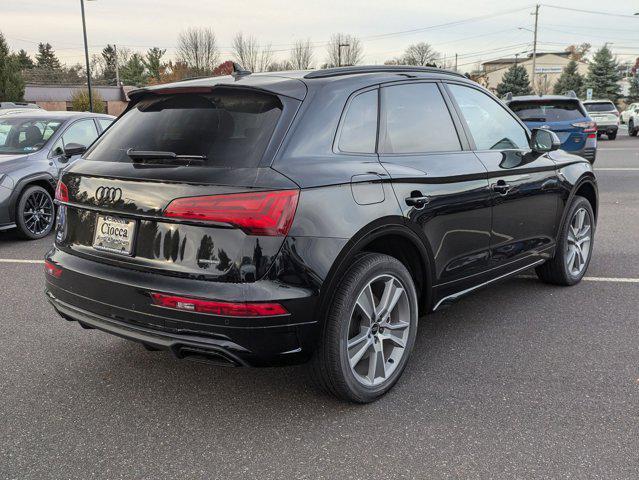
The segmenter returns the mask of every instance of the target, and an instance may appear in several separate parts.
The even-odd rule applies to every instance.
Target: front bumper
[[[311,357],[318,334],[318,325],[313,316],[315,297],[312,292],[293,288],[278,289],[277,285],[262,283],[221,285],[214,282],[171,277],[127,270],[83,259],[54,248],[47,255],[47,259],[62,269],[60,279],[46,275],[46,292],[48,300],[63,318],[79,322],[85,328],[95,328],[140,343],[152,349],[170,350],[177,358],[191,358],[219,364],[238,366],[275,366],[302,363]],[[148,292],[160,290],[179,295],[202,297],[202,289],[206,289],[209,297],[228,302],[240,291],[258,297],[258,290],[284,305],[291,315],[273,317],[233,318],[168,309],[152,305]]]

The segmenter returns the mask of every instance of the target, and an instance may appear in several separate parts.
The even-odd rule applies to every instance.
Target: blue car
[[[575,96],[545,95],[541,96],[535,95],[507,97],[505,101],[509,107],[530,129],[537,128],[546,128],[556,133],[561,141],[561,148],[566,152],[580,156],[594,163],[596,157],[597,139],[597,125],[589,116],[580,100]]]

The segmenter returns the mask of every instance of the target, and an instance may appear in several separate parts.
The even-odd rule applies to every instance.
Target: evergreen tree
[[[116,72],[117,52],[114,46],[108,45],[101,51],[102,61],[102,77],[109,84],[115,85],[116,81]]]
[[[143,57],[138,53],[134,53],[128,61],[122,68],[120,74],[122,82],[126,85],[143,86],[147,80],[147,75],[145,70],[145,66],[143,62]]]
[[[507,71],[504,75],[501,83],[497,85],[497,93],[499,96],[503,96],[510,92],[515,96],[520,95],[527,95],[532,93],[532,91],[528,74],[526,70],[523,66],[515,64],[507,70]]]
[[[569,91],[574,91],[579,96],[581,96],[583,91],[584,77],[578,71],[578,65],[575,60],[571,60],[566,66],[554,86],[553,90],[554,94],[563,95]]]
[[[639,73],[634,76],[629,78],[630,82],[629,92],[626,100],[627,104],[639,102]]]
[[[33,69],[35,65],[33,61],[24,49],[21,49],[15,56],[21,70]]]
[[[24,81],[20,73],[20,67],[15,55],[10,55],[9,47],[2,33],[0,31],[0,101],[22,101],[24,93]]]
[[[166,51],[165,49],[161,49],[157,47],[153,47],[148,50],[145,57],[142,61],[147,70],[149,75],[154,79],[158,81],[160,80],[160,77],[162,64],[161,60]]]
[[[56,55],[52,47],[49,43],[39,43],[38,50],[38,54],[36,55],[36,59],[37,67],[50,70],[54,70],[56,71],[61,69],[61,65],[59,60]]]
[[[601,49],[596,52],[589,66],[589,70],[584,87],[593,89],[593,98],[598,99],[608,99],[615,101],[619,97],[620,89],[618,82],[620,78],[617,61],[608,47],[605,44]]]

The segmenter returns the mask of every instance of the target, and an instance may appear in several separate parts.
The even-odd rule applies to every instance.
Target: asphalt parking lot
[[[307,384],[304,367],[273,369],[230,369],[174,360],[168,354],[145,351],[141,346],[59,319],[43,296],[42,257],[53,238],[23,243],[9,233],[0,234],[2,333],[0,341],[0,477],[9,479],[168,478],[570,478],[639,479],[639,139],[622,134],[614,141],[601,140],[596,164],[601,198],[598,228],[588,278],[573,288],[550,287],[529,276],[512,279],[468,297],[452,307],[422,319],[414,356],[397,387],[374,405],[361,406],[345,404],[318,393]]]

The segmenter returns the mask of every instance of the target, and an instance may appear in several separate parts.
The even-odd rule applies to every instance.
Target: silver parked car
[[[16,228],[22,237],[28,239],[42,238],[50,232],[55,220],[55,210],[53,200],[57,179],[61,170],[81,155],[94,140],[108,127],[115,117],[102,114],[95,114],[83,112],[52,112],[34,109],[25,109],[18,113],[0,116],[0,230]]]

